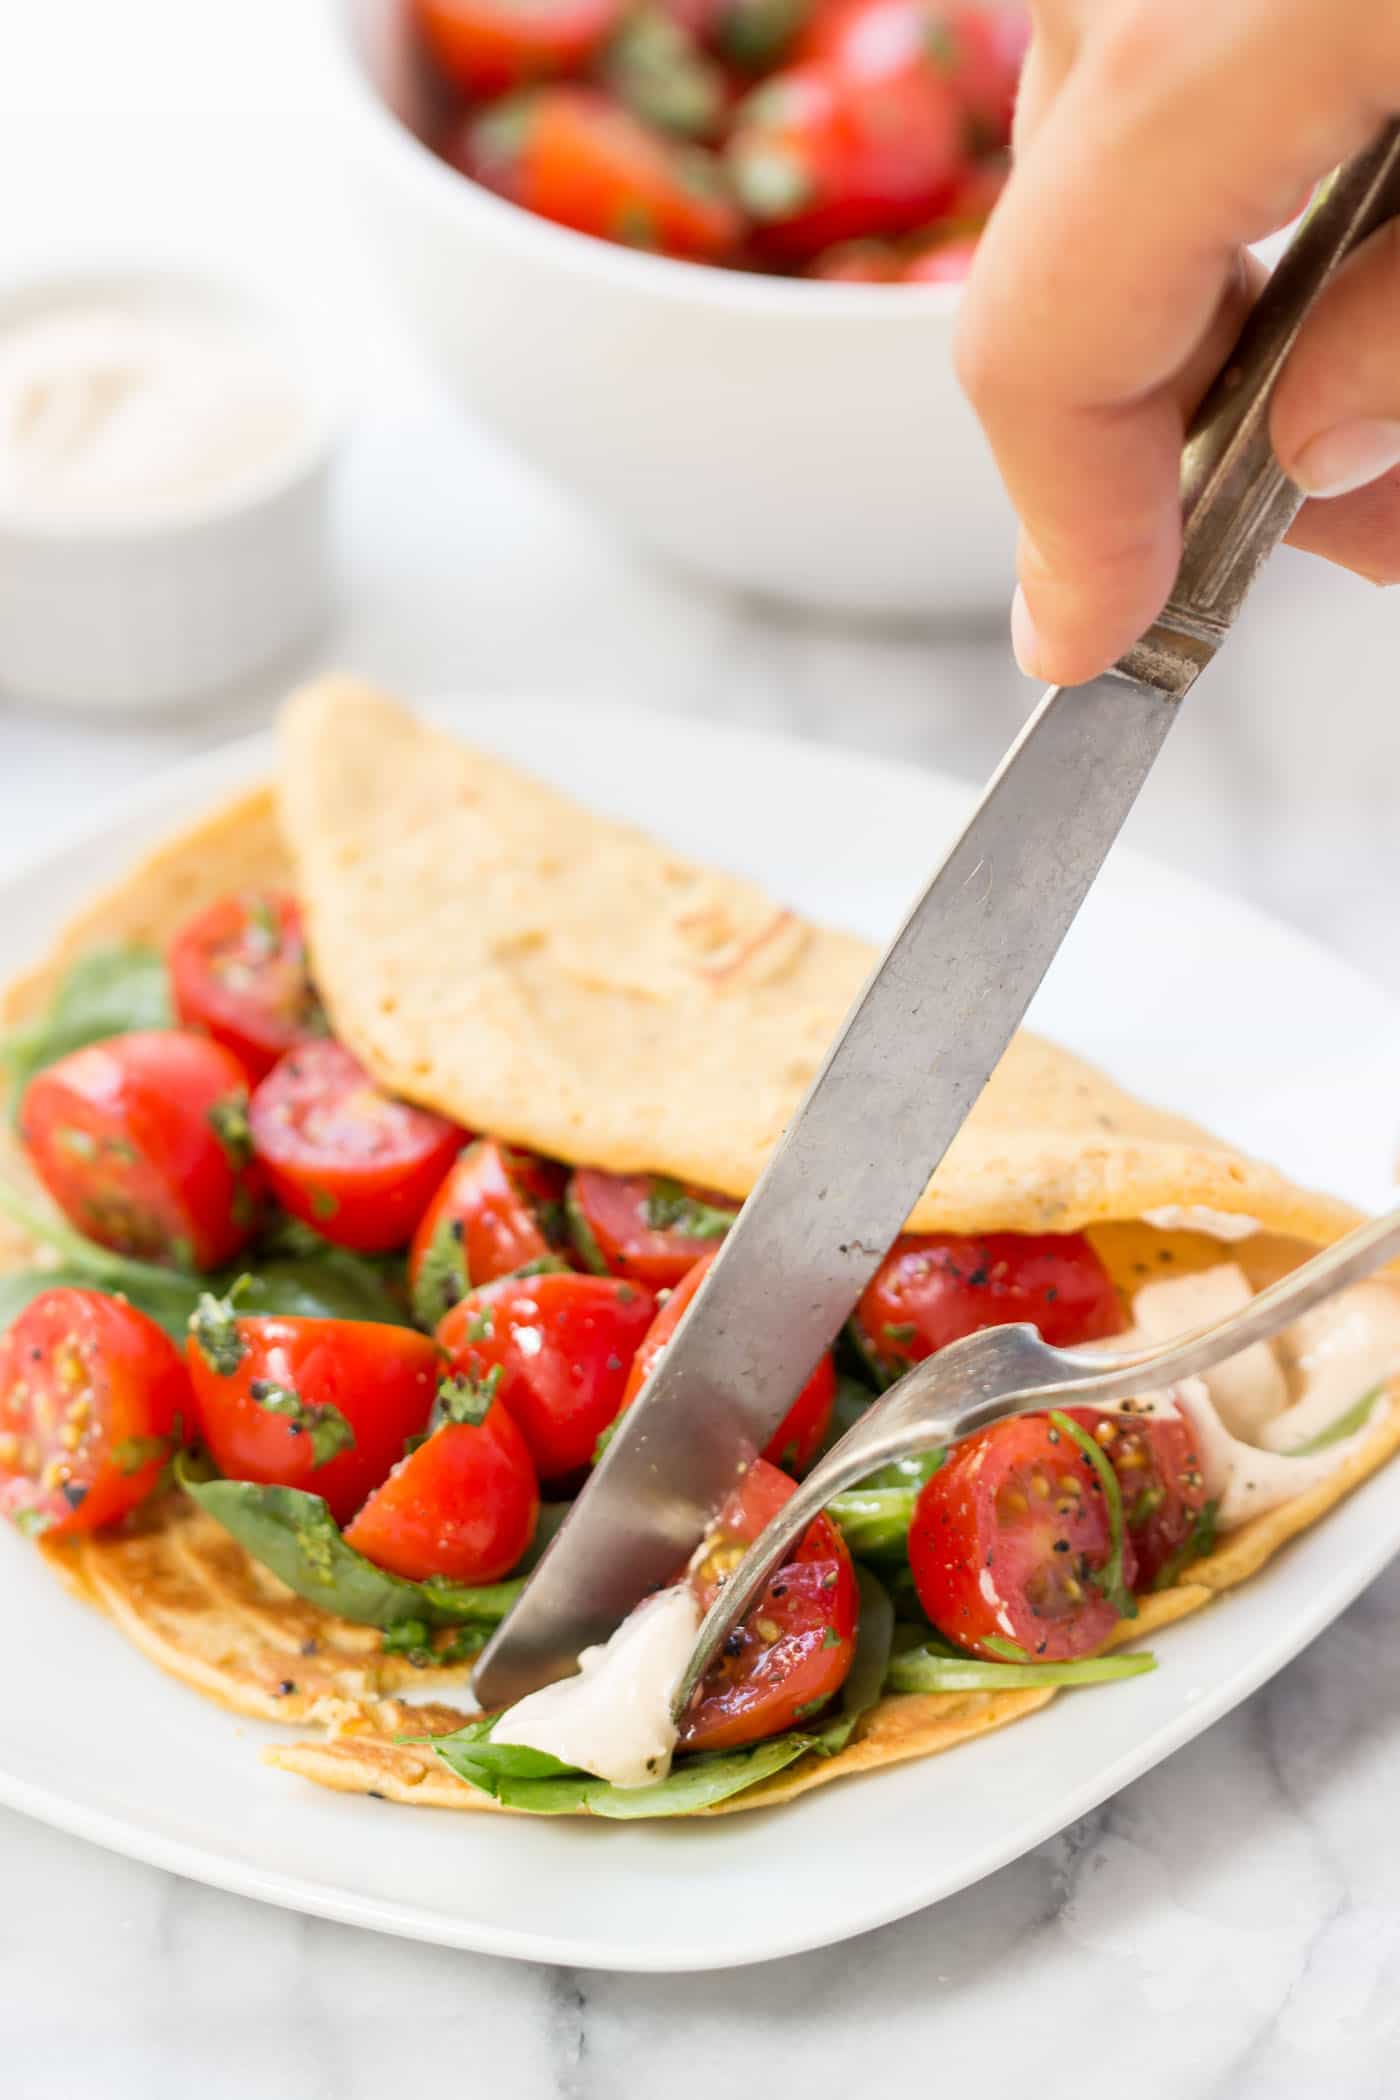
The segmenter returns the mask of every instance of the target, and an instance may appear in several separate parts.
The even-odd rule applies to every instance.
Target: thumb
[[[1400,463],[1400,222],[1390,221],[1351,256],[1311,312],[1279,380],[1271,410],[1271,434],[1278,459],[1292,480],[1308,495],[1325,499],[1343,496],[1372,483]]]

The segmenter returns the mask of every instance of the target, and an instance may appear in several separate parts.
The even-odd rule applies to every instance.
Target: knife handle
[[[1400,215],[1400,120],[1390,121],[1372,146],[1340,167],[1320,190],[1247,319],[1231,357],[1207,393],[1187,434],[1182,461],[1183,549],[1178,574],[1163,614],[1116,668],[1181,695],[1215,654],[1264,561],[1282,539],[1305,500],[1274,457],[1269,434],[1269,408],[1274,387],[1311,306],[1350,255],[1387,220]]]

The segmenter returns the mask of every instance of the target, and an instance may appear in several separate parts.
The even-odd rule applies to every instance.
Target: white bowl
[[[217,317],[273,354],[302,398],[304,426],[282,455],[222,490],[198,493],[186,506],[128,519],[0,513],[0,693],[27,701],[87,708],[163,708],[234,687],[286,659],[324,623],[328,602],[327,491],[339,420],[325,405],[321,367],[284,322],[243,291],[194,272],[101,264],[0,287],[0,328],[37,314],[110,298],[143,301]]]
[[[845,613],[961,619],[1005,607],[1013,583],[1014,522],[987,446],[953,375],[951,352],[958,288],[847,285],[756,276],[642,254],[552,225],[462,177],[421,143],[438,105],[414,50],[403,0],[328,0],[328,19],[348,84],[349,126],[363,183],[363,217],[410,315],[464,402],[532,463],[635,540],[728,586]]]

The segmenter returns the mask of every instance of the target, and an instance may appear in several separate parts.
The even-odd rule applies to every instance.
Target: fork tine
[[[964,1438],[1012,1414],[1087,1401],[1108,1409],[1211,1368],[1254,1342],[1268,1340],[1310,1307],[1373,1272],[1400,1250],[1400,1209],[1359,1227],[1255,1297],[1248,1307],[1214,1326],[1152,1350],[1115,1354],[1050,1348],[1029,1325],[986,1329],[931,1356],[878,1398],[812,1471],[759,1535],[705,1616],[673,1701],[673,1715],[680,1719],[732,1628],[745,1616],[789,1547],[833,1498],[882,1464]]]

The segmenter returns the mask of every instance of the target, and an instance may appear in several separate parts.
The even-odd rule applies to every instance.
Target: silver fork
[[[988,1329],[950,1345],[910,1371],[873,1404],[809,1474],[749,1548],[704,1618],[672,1707],[680,1718],[731,1631],[748,1612],[790,1546],[834,1497],[883,1465],[963,1439],[1010,1415],[1087,1403],[1109,1409],[1208,1370],[1253,1343],[1268,1340],[1305,1311],[1400,1254],[1399,1209],[1363,1225],[1256,1296],[1239,1314],[1157,1349],[1118,1354],[1052,1348],[1027,1324]]]

